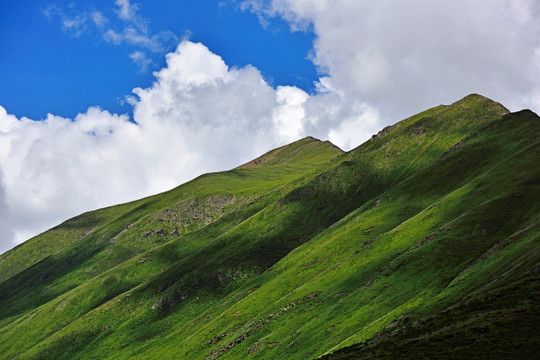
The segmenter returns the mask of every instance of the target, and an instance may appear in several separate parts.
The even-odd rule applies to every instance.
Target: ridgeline
[[[539,352],[540,312],[540,181],[539,116],[528,110],[512,113],[499,104],[479,95],[470,95],[452,105],[435,107],[384,129],[356,149],[345,153],[332,144],[309,137],[272,151],[233,170],[203,175],[170,191],[141,200],[82,214],[0,255],[0,359],[311,359],[321,357],[331,359],[444,358],[534,359]]]

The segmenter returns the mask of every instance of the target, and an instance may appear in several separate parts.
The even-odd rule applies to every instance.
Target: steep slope
[[[307,138],[289,145],[296,149],[305,148],[301,165],[294,161],[256,169],[238,169],[223,173],[207,174],[168,192],[131,203],[84,214],[68,221],[3,255],[0,272],[10,274],[0,285],[0,325],[18,318],[33,309],[61,295],[127,260],[172,240],[181,248],[191,251],[199,246],[203,246],[212,238],[241,222],[258,211],[290,187],[298,186],[293,181],[301,183],[302,179],[339,154],[342,150],[311,138]],[[205,227],[205,235],[196,237],[197,242],[187,240],[186,235]],[[100,303],[115,295],[117,290],[99,295],[94,301]],[[121,285],[129,288],[131,283]],[[59,244],[52,243],[59,238]]]
[[[507,116],[483,129],[483,133],[467,139],[471,144],[478,143],[475,147],[478,159],[492,157],[494,152],[499,152],[498,162],[459,190],[463,205],[461,214],[437,231],[423,238],[389,267],[412,276],[411,271],[419,260],[420,248],[432,243],[428,252],[422,254],[422,260],[429,259],[430,263],[422,267],[427,271],[438,271],[443,282],[435,296],[423,306],[413,305],[390,314],[379,334],[374,337],[355,337],[364,341],[322,358],[329,359],[386,359],[390,358],[485,359],[535,359],[540,349],[540,342],[536,335],[540,327],[540,200],[540,174],[536,165],[540,159],[539,142],[539,116],[529,111],[522,111]],[[471,152],[465,152],[468,145],[462,142],[455,147],[457,155],[470,162]],[[486,137],[483,147],[475,137]],[[428,290],[423,283],[422,287],[420,293]],[[452,269],[444,265],[454,263]]]
[[[304,139],[291,144],[274,149],[251,161],[238,167],[237,169],[241,169],[265,166],[290,164],[288,165],[300,164],[305,161],[309,161],[313,154],[320,150],[321,144],[312,137],[307,137]],[[332,149],[337,152],[341,152],[341,150],[328,141],[322,142],[328,149]]]
[[[152,197],[80,215],[18,246],[12,250],[0,255],[0,282],[69,246],[73,242],[86,237],[93,231],[122,217],[127,218],[139,212],[139,210],[157,202],[156,208],[165,207],[172,202],[192,196],[205,195],[217,192],[235,191],[239,188],[247,188],[244,193],[264,193],[307,173],[343,152],[328,142],[322,142],[312,137],[308,137],[270,152],[281,151],[281,156],[275,159],[272,164],[278,166],[272,169],[255,171],[251,170],[228,172],[226,180],[220,177],[224,174],[206,174],[188,183],[157,197]],[[150,211],[142,211],[143,215]],[[210,189],[200,191],[206,187]],[[237,169],[250,167],[243,166]]]
[[[460,329],[486,340],[477,346],[461,342],[465,351],[482,350],[489,339],[476,329],[497,323],[497,318],[523,320],[528,331],[537,330],[538,312],[534,300],[538,298],[540,176],[536,164],[540,157],[538,145],[539,118],[527,110],[509,115],[503,106],[479,95],[471,95],[449,106],[439,106],[384,129],[359,148],[335,158],[340,152],[333,145],[308,138],[276,150],[230,172],[205,175],[179,189],[131,204],[108,208],[72,220],[72,229],[81,224],[80,231],[93,230],[81,238],[63,241],[72,245],[23,270],[24,260],[11,277],[0,284],[0,358],[312,358],[370,339],[371,341],[334,354],[351,358],[372,354],[375,359],[408,354],[410,344],[429,344],[433,350],[430,354],[448,356],[444,346],[429,339],[440,340]],[[49,242],[38,237],[16,250],[24,254],[35,254],[35,245]],[[539,345],[528,341],[520,356],[532,355]],[[513,350],[504,347],[493,355],[505,357]],[[503,300],[481,307],[496,295]],[[387,350],[389,342],[399,344],[393,353]],[[460,336],[451,338],[454,348],[460,344]],[[36,255],[28,255],[29,266]],[[0,266],[8,267],[9,257]]]

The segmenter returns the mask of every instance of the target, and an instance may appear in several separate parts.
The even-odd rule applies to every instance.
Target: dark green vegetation
[[[534,358],[538,351],[540,283],[540,160],[539,142],[540,118],[530,111],[511,113],[499,104],[473,94],[451,105],[433,108],[382,130],[369,141],[346,154],[329,143],[307,138],[275,150],[232,171],[204,175],[171,191],[131,203],[95,211],[76,217],[0,256],[0,357],[8,359],[101,359],[204,358],[305,359],[331,354],[330,359],[443,358]]]

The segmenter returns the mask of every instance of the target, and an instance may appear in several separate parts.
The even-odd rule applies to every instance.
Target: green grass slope
[[[0,259],[0,271],[9,271],[0,284],[0,357],[25,359],[152,358],[234,359],[244,357],[257,359],[314,358],[325,355],[337,358],[453,358],[452,349],[481,358],[504,358],[518,354],[525,358],[538,351],[538,343],[523,336],[538,330],[538,289],[540,261],[538,221],[540,214],[538,116],[528,111],[509,114],[503,106],[478,95],[471,95],[451,105],[436,107],[386,128],[356,149],[344,155],[330,143],[308,138],[270,152],[232,171],[206,175],[171,191],[147,199],[82,215],[28,242]],[[62,236],[59,246],[49,243]],[[510,345],[523,338],[518,349]]]
[[[212,223],[206,230],[210,239],[260,210],[266,203],[279,196],[288,183],[299,181],[339,154],[341,150],[317,140],[306,138],[290,145],[291,150],[305,149],[301,153],[304,158],[300,165],[294,159],[286,164],[254,169],[238,169],[223,173],[207,174],[168,192],[131,203],[87,213],[70,220],[3,255],[0,271],[6,279],[0,285],[0,325],[10,322],[123,262],[171,240],[190,250],[206,242],[206,238],[198,237],[199,242],[191,242],[184,236]],[[97,298],[98,303],[112,294],[107,294]]]

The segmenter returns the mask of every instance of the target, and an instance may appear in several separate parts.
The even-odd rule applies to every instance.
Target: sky
[[[73,216],[89,210],[129,201],[170,189],[201,174],[230,169],[265,152],[308,135],[331,141],[346,151],[356,147],[382,128],[435,105],[452,103],[469,94],[478,93],[500,102],[514,112],[525,107],[540,113],[540,2],[533,0],[403,0],[225,0],[221,1],[125,0],[64,1],[57,0],[0,1],[0,247],[0,253]]]

